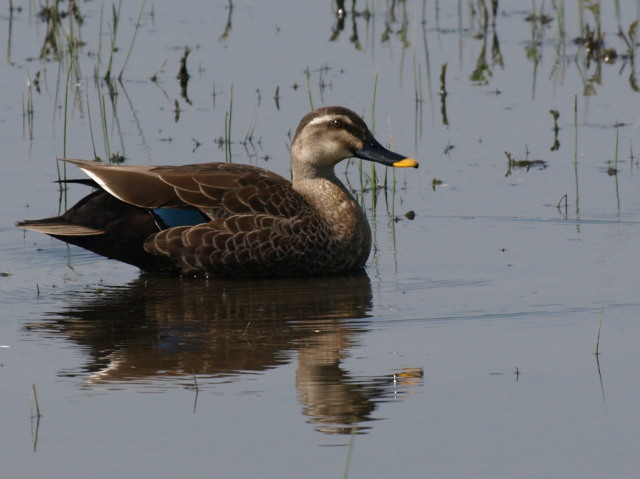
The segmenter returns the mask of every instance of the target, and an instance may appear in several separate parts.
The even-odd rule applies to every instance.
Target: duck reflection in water
[[[380,377],[355,378],[341,367],[341,362],[359,336],[366,332],[372,303],[370,280],[363,270],[346,275],[299,279],[215,281],[143,275],[126,287],[103,288],[97,296],[95,292],[68,292],[69,306],[63,310],[51,313],[42,322],[27,326],[34,334],[59,334],[80,345],[88,352],[86,365],[75,371],[66,371],[61,374],[83,378],[83,388],[121,386],[124,382],[161,390],[169,383],[186,384],[196,375],[199,389],[224,388],[219,379],[241,378],[243,372],[267,370],[290,362],[297,354],[298,364],[295,381],[303,411],[320,430],[329,433],[340,433],[366,429],[361,423],[368,421],[378,402],[414,388],[415,382],[397,379],[404,376],[387,372]]]

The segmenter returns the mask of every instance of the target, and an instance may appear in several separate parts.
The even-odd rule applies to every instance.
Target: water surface
[[[252,2],[123,2],[119,15],[110,83],[103,79],[108,67],[115,3],[77,3],[82,23],[72,14],[61,18],[56,52],[35,3],[1,11],[2,33],[0,136],[3,145],[0,216],[0,298],[3,308],[0,330],[3,471],[9,476],[115,477],[469,477],[635,477],[640,466],[637,401],[640,390],[637,371],[640,204],[637,151],[638,95],[634,57],[625,40],[640,10],[639,2],[602,3],[599,18],[580,1],[535,5],[503,3],[483,21],[482,2],[359,2],[342,17],[335,2],[256,4]],[[288,176],[288,146],[297,123],[312,106],[341,104],[361,113],[382,142],[422,162],[418,171],[387,171],[345,162],[337,168],[367,209],[376,242],[366,271],[352,276],[270,281],[213,281],[155,277],[37,234],[15,229],[15,221],[52,216],[87,193],[79,184],[60,195],[55,157],[124,157],[126,164],[183,164],[222,160],[255,164]],[[593,51],[586,42],[598,26],[606,43]],[[189,82],[181,87],[177,77],[186,47]],[[65,32],[82,41],[72,61]],[[594,355],[600,319],[599,355]],[[556,133],[551,109],[559,113]],[[444,63],[446,96],[441,94]],[[70,168],[67,177],[82,177]]]

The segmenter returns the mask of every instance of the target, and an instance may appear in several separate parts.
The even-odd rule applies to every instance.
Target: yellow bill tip
[[[406,168],[410,167],[414,168],[418,168],[419,167],[419,163],[415,160],[411,158],[404,158],[404,159],[397,161],[393,163],[393,167]]]

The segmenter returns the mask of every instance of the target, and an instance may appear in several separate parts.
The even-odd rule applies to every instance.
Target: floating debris
[[[181,95],[186,102],[190,105],[192,104],[188,96],[187,88],[190,77],[187,68],[187,58],[191,52],[191,48],[185,47],[184,53],[180,60],[180,68],[177,77],[181,90]]]
[[[560,143],[558,137],[559,128],[558,123],[558,119],[560,115],[558,111],[551,109],[553,110],[549,110],[549,111],[552,116],[554,120],[554,125],[553,129],[554,133],[554,142],[550,149],[551,151],[555,151],[559,150],[560,146]]]
[[[520,160],[512,157],[512,155],[508,152],[504,152],[508,160],[508,170],[504,176],[510,176],[512,171],[510,170],[517,168],[521,169],[522,168],[526,169],[527,173],[531,168],[536,168],[540,170],[546,169],[547,165],[547,161],[537,159],[535,160],[527,160],[529,159]]]

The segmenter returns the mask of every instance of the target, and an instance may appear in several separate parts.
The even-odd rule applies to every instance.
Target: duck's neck
[[[352,241],[355,236],[369,236],[369,226],[364,212],[353,196],[331,170],[315,176],[299,178],[294,173],[293,186],[325,220],[334,233],[334,237],[343,241]]]

